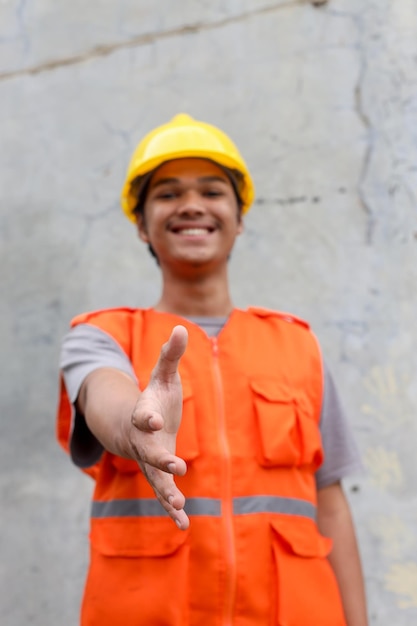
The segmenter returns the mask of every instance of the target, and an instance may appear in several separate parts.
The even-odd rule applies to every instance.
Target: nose
[[[182,201],[178,209],[178,213],[181,215],[201,215],[206,211],[202,196],[198,192],[194,190],[189,190],[183,194]]]

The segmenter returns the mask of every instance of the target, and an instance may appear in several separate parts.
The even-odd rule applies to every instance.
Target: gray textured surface
[[[79,311],[115,305],[151,305],[159,291],[159,272],[118,208],[118,195],[129,156],[142,134],[181,110],[220,126],[235,139],[252,169],[258,197],[232,260],[233,294],[238,305],[256,304],[288,310],[309,319],[320,339],[354,426],[367,471],[346,485],[356,519],[367,584],[371,625],[410,626],[417,621],[417,461],[415,456],[417,387],[415,335],[417,247],[417,8],[414,0],[331,0],[322,8],[313,8],[308,1],[266,2],[244,0],[163,2],[154,0],[83,3],[45,0],[4,0],[0,5],[0,105],[2,148],[0,155],[1,206],[0,213],[0,338],[2,349],[0,387],[2,431],[0,442],[0,623],[9,626],[75,626],[87,557],[89,480],[73,469],[54,441],[54,414],[57,395],[57,362],[60,339],[71,316]]]

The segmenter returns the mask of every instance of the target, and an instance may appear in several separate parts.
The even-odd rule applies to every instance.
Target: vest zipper
[[[235,543],[233,521],[232,483],[231,468],[231,454],[226,429],[226,423],[223,400],[223,387],[219,361],[219,350],[216,336],[211,338],[212,346],[214,374],[217,395],[218,407],[219,436],[222,458],[221,494],[222,510],[222,520],[226,549],[226,586],[225,600],[223,612],[224,622],[224,626],[232,626],[232,621],[235,598],[236,586],[236,566]]]

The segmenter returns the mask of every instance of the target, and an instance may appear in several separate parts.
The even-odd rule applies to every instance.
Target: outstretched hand
[[[174,482],[174,475],[183,476],[187,470],[185,461],[175,455],[176,437],[180,425],[182,413],[182,388],[178,368],[179,362],[186,348],[188,337],[187,331],[184,326],[175,326],[168,341],[162,346],[159,358],[151,376],[149,384],[141,394],[132,414],[129,440],[132,451],[142,470],[161,504],[180,529],[185,530],[189,525],[189,520],[184,510],[185,498]]]

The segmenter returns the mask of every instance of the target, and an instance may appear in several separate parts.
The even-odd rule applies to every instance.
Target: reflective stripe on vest
[[[238,515],[244,515],[258,513],[274,513],[295,515],[309,518],[314,520],[316,516],[316,507],[310,502],[305,500],[275,496],[258,495],[233,498],[233,514]],[[93,501],[91,517],[96,518],[123,517],[163,517],[168,515],[157,499],[120,499],[107,501]],[[221,500],[212,498],[190,498],[186,500],[185,511],[189,516],[200,516],[221,517]]]

